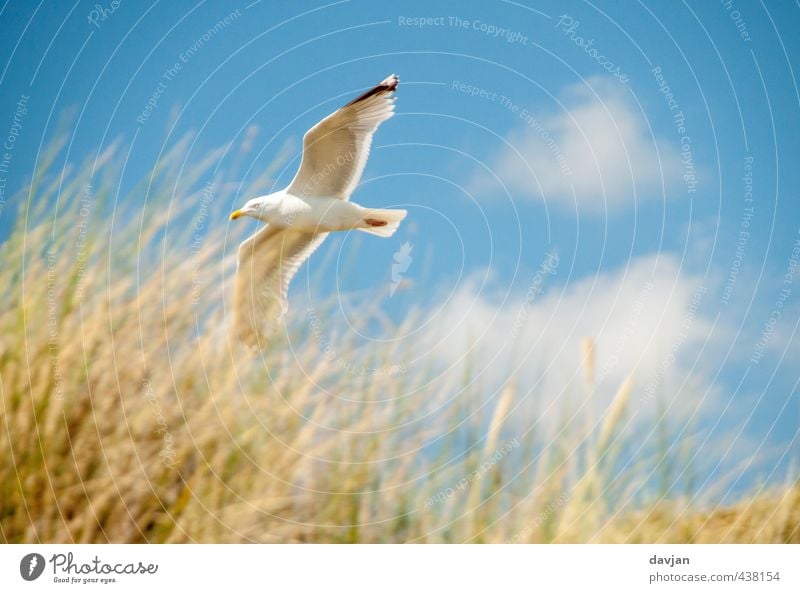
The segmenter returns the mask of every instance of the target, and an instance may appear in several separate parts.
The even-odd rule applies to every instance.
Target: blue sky
[[[16,129],[6,175],[5,201],[30,178],[41,151],[68,120],[69,145],[62,160],[76,163],[121,138],[128,151],[123,184],[129,187],[154,167],[162,151],[188,132],[197,134],[185,157],[196,163],[217,147],[251,140],[239,181],[246,184],[278,161],[277,187],[289,182],[295,170],[302,132],[354,95],[395,71],[401,76],[396,116],[380,128],[356,201],[372,207],[406,207],[411,215],[392,241],[349,235],[329,241],[303,271],[323,278],[308,299],[340,291],[371,296],[398,322],[414,304],[429,304],[434,312],[428,323],[405,336],[367,335],[363,340],[431,345],[423,353],[451,367],[461,361],[461,349],[478,335],[475,352],[490,380],[500,384],[513,367],[534,386],[542,379],[531,360],[548,360],[552,385],[575,381],[582,338],[594,338],[608,394],[631,369],[641,384],[664,393],[676,410],[692,413],[697,400],[709,404],[699,429],[707,436],[736,434],[736,448],[769,456],[761,475],[785,472],[786,453],[797,456],[800,273],[795,272],[800,227],[800,105],[795,70],[800,49],[798,4],[726,2],[659,3],[507,2],[335,2],[156,3],[98,2],[7,2],[2,5],[0,131]],[[393,257],[405,240],[413,244],[408,290],[386,297]],[[515,337],[527,344],[505,355],[510,329],[523,311],[528,325]],[[548,253],[558,253],[558,267],[534,284]],[[0,209],[0,230],[8,229],[12,208]],[[218,165],[228,171],[235,157],[229,154]],[[343,298],[340,323],[352,314]]]

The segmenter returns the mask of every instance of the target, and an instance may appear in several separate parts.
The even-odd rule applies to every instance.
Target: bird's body
[[[287,228],[308,233],[342,231],[355,229],[379,234],[375,231],[389,225],[390,220],[382,220],[404,211],[372,209],[365,208],[355,203],[335,197],[310,197],[292,195],[285,190],[257,198],[253,202],[257,209],[250,215],[276,227]],[[387,222],[386,226],[380,223]]]
[[[299,267],[331,232],[355,229],[384,237],[391,237],[407,214],[405,210],[372,209],[350,202],[349,197],[359,182],[369,154],[372,136],[379,125],[393,115],[394,92],[400,80],[393,74],[370,90],[316,124],[305,134],[302,160],[298,171],[288,188],[250,200],[241,208],[230,215],[232,220],[244,215],[256,218],[268,224],[245,241],[239,248],[235,303],[235,332],[244,343],[255,348],[263,348],[269,333],[287,310],[286,300],[289,283]]]

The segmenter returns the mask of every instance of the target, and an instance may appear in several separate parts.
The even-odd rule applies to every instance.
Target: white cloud
[[[633,458],[649,462],[667,446],[679,448],[682,460],[693,456],[691,474],[704,480],[717,471],[735,478],[757,466],[771,473],[775,466],[773,452],[757,448],[763,437],[753,426],[743,433],[738,423],[746,418],[760,395],[741,392],[720,381],[718,373],[733,339],[730,329],[716,317],[717,298],[708,279],[688,273],[679,256],[662,253],[635,258],[616,269],[605,269],[579,280],[568,275],[569,262],[558,262],[551,273],[541,271],[510,291],[480,275],[461,283],[425,316],[415,317],[399,331],[376,328],[373,339],[366,328],[360,336],[365,348],[358,353],[343,336],[354,336],[354,329],[333,320],[326,336],[336,355],[368,371],[365,375],[349,375],[350,367],[339,365],[329,392],[351,397],[351,390],[341,388],[341,379],[384,382],[386,390],[376,391],[376,398],[410,398],[413,402],[399,421],[409,430],[439,429],[443,418],[456,422],[448,430],[466,426],[487,427],[504,386],[511,382],[516,388],[511,413],[503,425],[504,439],[529,435],[546,445],[562,427],[577,448],[594,423],[594,436],[618,389],[631,376],[633,389],[620,427],[631,421],[624,434]],[[587,337],[594,342],[594,388],[589,390],[581,345]],[[363,302],[341,303],[344,310],[362,311]],[[396,364],[403,368],[397,375],[385,371]],[[662,414],[667,425],[655,429]]]
[[[569,87],[563,94],[561,112],[550,116],[518,111],[521,121],[506,137],[507,143],[486,163],[515,197],[540,198],[594,211],[629,204],[635,199],[661,197],[662,184],[667,187],[680,180],[682,172],[678,147],[658,138],[654,138],[644,116],[627,88],[604,77],[593,77],[582,84]],[[501,192],[501,187],[490,173],[482,172],[474,178],[472,189],[479,194]]]
[[[487,398],[512,376],[522,394],[531,390],[523,417],[550,427],[572,406],[588,400],[590,409],[597,414],[606,409],[623,380],[632,374],[635,386],[630,410],[650,418],[665,405],[682,416],[691,414],[712,390],[695,355],[711,334],[709,321],[702,314],[706,295],[699,280],[684,273],[674,257],[662,255],[637,259],[623,269],[602,272],[591,277],[565,284],[559,278],[559,270],[543,279],[544,296],[531,299],[522,294],[509,299],[500,307],[500,299],[478,292],[475,285],[465,283],[433,321],[419,351],[429,353],[456,376],[475,375]],[[587,337],[595,343],[595,391],[588,399],[581,343]]]

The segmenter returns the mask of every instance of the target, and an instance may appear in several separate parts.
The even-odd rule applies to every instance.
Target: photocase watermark
[[[607,72],[618,79],[621,83],[628,83],[630,79],[628,75],[623,72],[619,66],[602,54],[594,45],[595,39],[586,39],[576,34],[580,26],[580,21],[576,20],[571,16],[567,14],[561,14],[555,26],[557,28],[576,45],[584,50],[585,53],[593,59]]]
[[[721,3],[728,13],[730,18],[734,23],[741,39],[746,42],[751,42],[752,40],[748,31],[746,22],[742,16],[739,10],[735,9],[733,0],[721,0]]]
[[[450,498],[457,493],[466,491],[470,485],[484,477],[487,473],[493,469],[496,464],[510,453],[514,449],[520,446],[519,440],[515,438],[508,441],[502,446],[497,448],[494,453],[477,468],[465,476],[456,483],[454,487],[449,487],[441,490],[434,495],[427,498],[424,504],[425,509],[429,508]]]
[[[114,14],[121,4],[123,0],[112,0],[112,1],[104,5],[98,3],[94,4],[92,9],[87,16],[87,21],[99,29],[101,26],[101,21],[106,21]]]
[[[46,565],[44,557],[37,553],[30,553],[23,557],[20,562],[20,576],[26,581],[33,581],[40,577],[44,570]]]
[[[79,205],[79,211],[78,232],[75,245],[76,251],[77,278],[76,289],[76,298],[82,299],[85,283],[85,276],[87,252],[86,247],[91,209],[92,204],[94,197],[94,188],[91,183],[88,183],[83,192]]]
[[[149,379],[145,379],[143,383],[146,398],[150,404],[156,418],[157,428],[153,431],[163,439],[163,446],[159,454],[162,461],[167,467],[172,468],[179,463],[173,437],[169,430],[156,394]]]
[[[548,251],[534,276],[525,296],[525,299],[518,313],[511,330],[511,336],[516,337],[524,326],[528,316],[530,306],[534,301],[543,291],[543,285],[545,280],[548,276],[556,274],[560,262],[559,257],[555,251]]]
[[[28,113],[28,108],[27,106],[30,95],[21,94],[16,104],[12,118],[12,122],[8,130],[2,146],[3,151],[0,155],[0,214],[2,214],[6,201],[7,177],[9,173],[14,150],[18,138],[23,128],[24,120]]]
[[[59,254],[52,244],[48,249],[46,255],[47,272],[46,277],[47,325],[47,342],[48,356],[54,383],[52,394],[57,401],[63,400],[64,394],[64,381],[59,362],[59,335],[58,331],[59,305],[60,301],[56,282],[57,276],[57,265]]]
[[[322,322],[317,314],[315,307],[308,305],[307,312],[307,316],[308,322],[315,339],[325,358],[330,362],[335,362],[340,367],[350,374],[358,376],[395,376],[405,374],[409,371],[405,364],[385,365],[378,367],[372,367],[360,365],[336,353],[329,339],[325,333]]]
[[[773,336],[776,325],[782,316],[785,304],[791,295],[793,290],[794,277],[800,263],[800,238],[797,238],[793,244],[792,249],[787,261],[787,267],[782,280],[782,284],[769,316],[767,320],[762,327],[759,339],[754,345],[752,354],[750,360],[751,364],[757,365],[763,357],[770,342]]]
[[[499,38],[510,44],[528,45],[528,37],[519,31],[499,26],[479,20],[464,19],[456,16],[451,16],[447,18],[450,26],[463,29],[468,29],[479,32],[489,37],[495,38]]]
[[[696,194],[697,178],[696,170],[693,159],[692,144],[692,140],[687,131],[685,116],[666,79],[663,74],[661,66],[654,66],[651,71],[657,83],[660,92],[663,94],[669,108],[673,115],[673,121],[680,138],[680,146],[681,150],[680,155],[682,164],[684,169],[683,174],[683,179],[686,184],[687,190],[687,194]]]
[[[507,109],[517,116],[537,133],[558,163],[564,177],[570,177],[573,173],[568,164],[567,160],[560,147],[543,123],[526,109],[514,103],[505,96],[500,96],[500,105]]]
[[[60,364],[59,319],[62,305],[57,284],[59,259],[62,255],[52,244],[48,249],[45,256],[46,266],[46,307],[47,329],[47,351],[54,384],[52,390],[52,394],[55,400],[60,401],[64,399],[64,379]],[[76,282],[75,295],[79,300],[82,296],[85,282],[86,258],[86,246],[88,231],[88,224],[94,192],[94,187],[88,182],[79,201],[79,218],[75,242]]]
[[[411,253],[414,247],[410,242],[406,241],[400,247],[393,255],[393,262],[391,272],[390,299],[404,279],[404,275],[408,270],[413,260]]]
[[[178,76],[184,65],[188,63],[203,47],[223,29],[242,16],[242,10],[237,8],[215,24],[183,51],[179,53],[177,61],[163,72],[158,83],[136,120],[140,125],[144,125],[155,110],[168,87],[168,84]]]
[[[563,493],[555,499],[547,504],[543,510],[536,516],[534,520],[521,530],[517,532],[509,539],[507,543],[519,543],[528,541],[534,530],[542,526],[542,524],[554,515],[556,511],[565,505],[569,500],[569,496],[565,493]]]
[[[570,177],[573,173],[560,147],[544,124],[525,108],[506,96],[479,86],[456,80],[452,80],[451,89],[461,93],[497,104],[506,109],[535,131],[550,151],[558,163],[562,173],[566,177]]]
[[[745,254],[748,241],[750,237],[750,223],[754,214],[752,178],[754,157],[748,155],[744,157],[744,171],[742,179],[744,186],[744,204],[734,256],[729,272],[728,277],[724,286],[721,298],[721,302],[727,305],[730,301],[740,270]]]
[[[398,16],[398,26],[420,29],[439,27],[446,27],[474,31],[492,38],[501,39],[510,44],[517,44],[525,46],[529,43],[528,37],[519,31],[477,19],[468,19],[457,16]]]
[[[313,195],[314,191],[332,174],[336,172],[341,167],[350,164],[355,161],[357,157],[357,153],[353,151],[347,151],[336,156],[335,160],[327,163],[322,168],[316,168],[315,173],[311,176],[303,187],[301,193],[307,195]]]
[[[334,160],[327,163],[313,173],[300,190],[300,195],[333,195],[336,189],[330,188],[326,188],[322,185],[328,177],[339,170],[343,166],[353,163],[357,157],[356,151],[347,151],[336,156]],[[293,225],[301,211],[292,208],[289,213],[282,217],[281,224],[288,227]]]
[[[135,562],[105,562],[96,555],[89,561],[77,561],[72,552],[67,553],[55,553],[49,558],[49,563],[52,568],[53,582],[64,584],[111,584],[119,582],[117,576],[152,575],[157,573],[160,565],[153,563]],[[44,558],[40,556],[42,564],[42,571],[44,568]]]
[[[210,180],[204,188],[201,195],[200,204],[193,225],[193,236],[190,251],[194,261],[192,271],[192,305],[198,305],[200,301],[201,284],[200,275],[201,264],[199,256],[202,246],[202,241],[205,229],[205,223],[209,213],[209,206],[214,198],[214,183]]]
[[[661,362],[656,372],[656,376],[645,388],[639,401],[643,404],[650,402],[655,396],[656,390],[661,383],[668,370],[675,364],[677,352],[688,338],[689,331],[694,323],[699,307],[707,291],[707,287],[699,286],[695,291],[685,314],[677,337],[671,346],[668,354]]]
[[[398,26],[417,28],[421,29],[433,27],[446,27],[450,17],[442,16],[398,16]]]

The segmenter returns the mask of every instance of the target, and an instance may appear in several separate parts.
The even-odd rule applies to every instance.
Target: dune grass
[[[0,428],[0,540],[12,542],[800,542],[800,485],[762,489],[731,507],[703,506],[690,496],[628,496],[640,484],[636,469],[648,460],[621,464],[626,438],[619,430],[636,385],[627,380],[588,438],[578,426],[566,426],[557,436],[508,429],[520,393],[512,378],[497,394],[475,394],[477,382],[430,386],[425,372],[403,370],[410,353],[395,350],[372,352],[333,332],[328,338],[358,366],[328,356],[313,318],[324,317],[325,309],[294,312],[286,332],[259,358],[247,357],[226,335],[226,284],[234,268],[233,254],[240,238],[204,230],[219,225],[237,185],[220,182],[214,154],[193,169],[179,169],[183,144],[178,142],[148,179],[120,196],[121,162],[112,150],[72,170],[53,171],[59,144],[46,155],[30,186],[16,197],[18,221],[0,249]],[[586,347],[587,383],[591,383],[591,346]],[[185,210],[200,203],[208,206],[200,213]],[[466,402],[483,402],[477,414]]]

